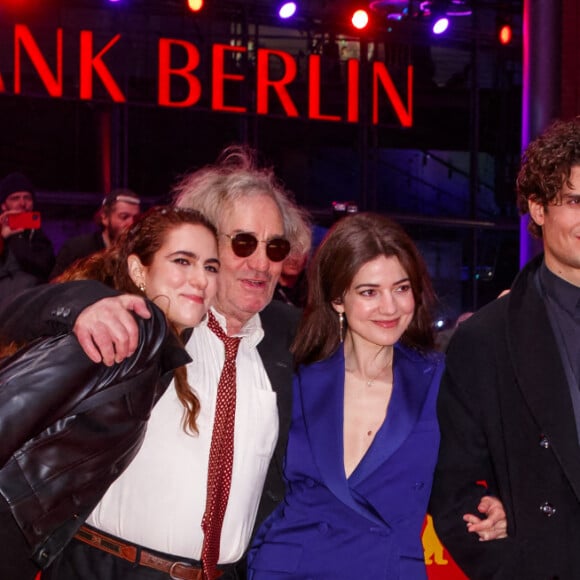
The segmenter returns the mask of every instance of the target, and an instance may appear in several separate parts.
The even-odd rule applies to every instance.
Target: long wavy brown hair
[[[123,293],[139,294],[146,297],[145,293],[136,286],[129,274],[128,259],[129,255],[136,255],[144,266],[150,266],[156,254],[162,246],[168,233],[177,227],[185,224],[200,225],[208,229],[213,235],[218,236],[215,227],[204,215],[195,210],[164,206],[158,206],[150,209],[139,216],[131,228],[126,232],[109,248],[80,260],[73,264],[53,282],[58,283],[81,280],[94,280],[99,281]],[[194,433],[198,432],[196,420],[200,409],[200,403],[187,381],[186,366],[181,366],[174,371],[175,387],[178,397],[184,408],[184,430]],[[170,326],[179,338],[179,334],[169,321]]]
[[[435,301],[435,294],[424,262],[414,243],[399,224],[384,216],[372,213],[361,213],[343,218],[330,229],[314,256],[308,271],[308,286],[309,290],[307,304],[292,347],[296,365],[307,364],[327,358],[338,348],[340,339],[339,319],[332,305],[334,301],[341,300],[351,285],[356,274],[363,265],[380,256],[397,257],[409,277],[415,303],[414,317],[400,339],[405,345],[423,352],[434,349],[434,333],[432,325],[432,311]]]

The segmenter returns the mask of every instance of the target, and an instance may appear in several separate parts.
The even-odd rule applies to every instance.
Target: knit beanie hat
[[[0,203],[4,203],[9,195],[14,193],[23,191],[31,193],[34,199],[35,195],[34,187],[29,179],[22,173],[15,172],[6,176],[0,183]]]

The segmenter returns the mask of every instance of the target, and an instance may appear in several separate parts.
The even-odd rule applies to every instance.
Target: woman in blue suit
[[[344,218],[331,229],[312,262],[309,283],[309,299],[293,350],[299,368],[294,381],[293,417],[286,458],[287,497],[261,527],[249,555],[249,578],[256,580],[283,578],[322,580],[359,579],[417,580],[426,578],[421,533],[428,503],[439,442],[435,405],[444,360],[435,351],[430,312],[434,297],[426,268],[414,244],[400,226],[385,217],[373,214],[358,214]]]

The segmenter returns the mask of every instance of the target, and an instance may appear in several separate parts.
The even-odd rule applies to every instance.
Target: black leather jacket
[[[92,363],[71,333],[35,341],[0,364],[0,491],[31,547],[31,557],[41,569],[48,566],[69,541],[112,483],[131,462],[141,445],[151,409],[168,386],[175,368],[189,362],[189,357],[167,326],[164,315],[151,304],[152,317],[147,320],[136,317],[139,327],[139,346],[131,357],[113,367]]]

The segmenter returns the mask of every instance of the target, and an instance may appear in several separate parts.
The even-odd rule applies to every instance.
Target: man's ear
[[[134,254],[130,254],[127,259],[128,272],[131,279],[136,286],[139,287],[144,284],[144,267],[138,256]]]
[[[106,228],[108,226],[109,222],[109,215],[105,208],[102,208],[100,212],[99,213],[99,220],[101,225]]]
[[[545,206],[532,198],[528,199],[528,208],[530,216],[537,225],[541,227],[544,223],[544,217],[546,209]]]

